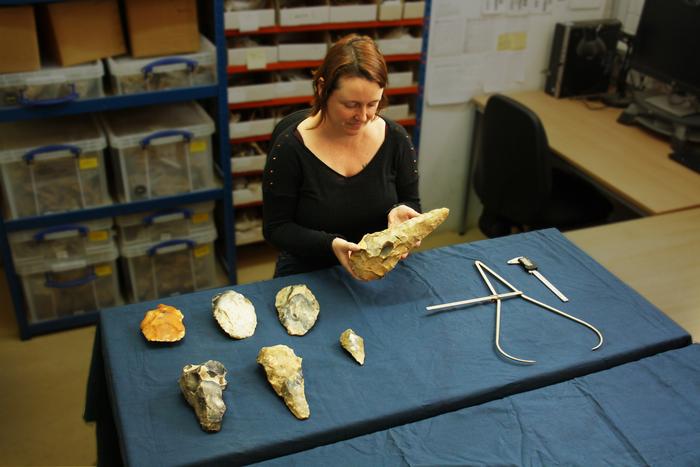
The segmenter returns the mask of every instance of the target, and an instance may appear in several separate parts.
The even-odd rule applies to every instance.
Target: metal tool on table
[[[522,256],[518,256],[507,261],[508,264],[520,264],[528,273],[533,275],[537,278],[552,292],[563,302],[568,302],[569,300],[566,296],[547,279],[539,272],[536,264],[529,258]]]
[[[501,348],[500,339],[501,301],[505,299],[514,298],[521,298],[554,313],[578,323],[592,330],[597,336],[599,341],[591,350],[595,350],[601,347],[603,343],[603,337],[599,330],[587,322],[525,295],[522,291],[517,289],[511,284],[483,263],[477,260],[474,264],[492,295],[472,299],[431,306],[426,307],[426,310],[434,312],[458,307],[492,301],[496,301],[496,318],[495,341],[496,347],[501,354],[506,357],[513,360],[524,363],[536,363],[535,360],[522,359],[511,355],[507,353]],[[512,291],[498,294],[486,275],[485,271],[489,273],[498,280],[505,286]]]

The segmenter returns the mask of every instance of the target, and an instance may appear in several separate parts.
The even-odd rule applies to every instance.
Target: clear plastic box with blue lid
[[[45,119],[0,123],[0,170],[2,174],[3,195],[7,217],[13,219],[82,209],[110,204],[112,200],[108,192],[104,159],[106,139],[95,119],[89,114]]]
[[[193,101],[118,110],[100,114],[108,138],[112,163],[116,179],[116,194],[122,203],[193,192],[217,187],[214,176],[212,153],[212,135],[215,129],[213,120],[199,104]]]
[[[124,304],[119,287],[117,264],[118,251],[112,239],[101,247],[93,250],[90,254],[53,261],[33,262],[17,262],[16,269],[22,283],[28,310],[28,322],[38,322],[66,317]]]
[[[183,238],[178,238],[152,243],[137,243],[127,246],[120,245],[121,262],[125,273],[127,295],[130,301],[138,302],[211,288],[221,285],[217,281],[214,241],[218,237],[214,227]]]
[[[129,56],[111,57],[106,59],[107,67],[110,77],[113,92],[118,95],[196,86],[212,85],[216,83],[216,50],[213,44],[203,36],[200,36],[200,50],[194,53],[143,58],[133,58]]]
[[[67,67],[61,67],[54,65],[47,65],[37,71],[0,74],[0,108],[17,106],[30,107],[45,105],[55,105],[83,99],[104,97],[104,92],[102,79],[104,75],[104,67],[101,60],[89,63]]]

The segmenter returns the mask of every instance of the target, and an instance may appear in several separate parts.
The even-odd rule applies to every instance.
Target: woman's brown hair
[[[354,33],[344,36],[332,45],[320,67],[313,74],[313,88],[314,94],[312,102],[311,116],[321,112],[321,122],[325,117],[329,97],[338,86],[339,79],[346,76],[360,77],[376,83],[384,90],[388,83],[388,73],[385,61],[375,42],[369,36],[362,36]],[[384,92],[378,106],[378,111],[386,107],[388,100]]]

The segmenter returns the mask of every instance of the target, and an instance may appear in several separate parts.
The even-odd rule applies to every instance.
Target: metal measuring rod
[[[508,264],[520,264],[528,273],[533,275],[537,278],[552,292],[563,302],[568,302],[569,300],[566,296],[547,279],[539,272],[536,264],[530,259],[523,256],[518,256],[507,261]]]
[[[598,343],[591,350],[595,350],[601,347],[603,343],[603,337],[600,331],[595,327],[587,322],[528,296],[516,288],[502,277],[483,263],[477,260],[473,263],[491,293],[491,295],[460,301],[426,307],[427,311],[434,312],[487,302],[496,302],[496,315],[495,344],[498,351],[505,357],[522,363],[531,364],[536,363],[535,360],[524,359],[513,356],[504,351],[500,344],[501,310],[501,302],[505,299],[520,298],[577,323],[589,329],[595,333],[598,339]],[[502,284],[508,288],[511,292],[498,293],[486,274],[487,272]]]

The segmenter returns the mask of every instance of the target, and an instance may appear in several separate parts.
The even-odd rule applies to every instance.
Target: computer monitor
[[[640,18],[633,44],[630,60],[630,67],[655,79],[671,85],[675,92],[686,92],[700,97],[700,0],[646,0]]]

